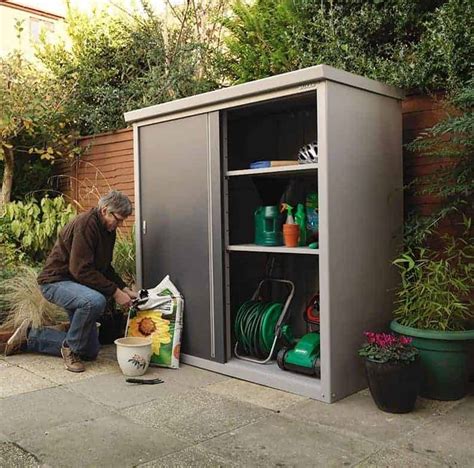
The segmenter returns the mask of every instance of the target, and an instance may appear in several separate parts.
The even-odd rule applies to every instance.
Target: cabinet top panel
[[[174,115],[185,112],[202,113],[208,111],[211,107],[215,110],[232,107],[232,102],[240,100],[245,98],[259,100],[258,96],[290,88],[297,88],[298,92],[309,91],[322,81],[331,81],[396,99],[402,99],[404,95],[400,89],[383,84],[379,82],[325,65],[318,65],[311,67],[266,78],[218,90],[136,110],[125,113],[125,122],[133,123],[166,117],[172,119]]]

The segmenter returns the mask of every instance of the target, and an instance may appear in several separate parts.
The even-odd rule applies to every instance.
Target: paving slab
[[[195,467],[199,468],[204,467],[208,468],[227,467],[237,467],[242,466],[237,462],[229,459],[225,459],[198,446],[194,446],[186,449],[166,456],[157,460],[138,465],[139,468],[156,468],[163,467],[184,468]]]
[[[454,407],[457,402],[440,402],[418,398],[415,411],[407,414],[397,414],[385,413],[377,408],[368,391],[365,390],[330,405],[313,400],[293,406],[281,413],[295,419],[325,425],[344,433],[356,437],[361,437],[379,442],[392,441],[405,436],[407,432],[411,432]]]
[[[55,387],[15,396],[0,400],[1,429],[2,433],[13,441],[47,431],[56,426],[67,423],[87,420],[105,416],[110,413],[107,409],[60,387]]]
[[[202,390],[191,390],[186,392],[173,395],[141,405],[126,409],[122,413],[134,421],[152,427],[167,427],[171,432],[184,439],[196,442],[202,441],[256,421],[273,413],[262,408],[225,398],[220,395],[213,394]]]
[[[437,460],[416,453],[412,451],[404,450],[382,448],[379,452],[372,455],[365,460],[355,465],[355,468],[390,468],[394,467],[413,468],[431,468],[446,467],[446,465]]]
[[[131,467],[160,457],[186,447],[186,443],[166,432],[158,429],[147,428],[136,424],[118,415],[111,415],[105,417],[92,420],[77,422],[54,427],[45,433],[19,441],[22,447],[33,453],[45,464],[56,467]]]
[[[37,361],[50,357],[44,354],[32,353],[28,353],[23,353],[15,354],[13,355],[4,357],[5,362],[9,363],[7,364],[15,365],[28,362]]]
[[[358,440],[341,434],[320,426],[299,421],[276,414],[273,414],[267,418],[204,442],[200,446],[213,452],[226,459],[238,460],[240,466],[274,466],[311,467],[338,467],[351,465],[365,459],[379,448],[376,444],[365,440]]]
[[[46,378],[55,383],[63,385],[68,383],[82,381],[98,375],[109,374],[113,373],[117,374],[121,373],[117,363],[100,357],[95,361],[84,363],[86,368],[85,372],[77,373],[67,371],[64,366],[63,359],[59,357],[49,356],[42,355],[35,358],[29,357],[23,361],[16,360],[15,365],[27,370],[36,375]],[[33,356],[31,355],[23,355],[26,356]]]
[[[54,386],[55,384],[46,378],[39,376],[27,370],[19,368],[15,366],[4,366],[0,368],[0,399],[12,396],[26,393]]]
[[[102,375],[78,382],[72,383],[64,387],[75,393],[83,396],[90,400],[115,409],[122,409],[133,406],[140,405],[153,400],[186,391],[187,388],[166,380],[163,384],[149,385],[142,385],[126,383],[125,381],[126,377],[121,373]],[[150,379],[156,377],[163,379],[162,373],[154,370],[149,370],[142,378]]]
[[[199,368],[184,364],[181,364],[179,369],[174,369],[155,367],[155,366],[148,368],[155,370],[163,380],[183,386],[189,389],[195,388],[199,388],[219,382],[230,380],[229,376],[222,375]]]
[[[37,458],[24,450],[16,444],[8,442],[6,443],[0,443],[0,466],[4,468],[16,467],[27,468],[36,468],[41,466],[41,464]]]
[[[116,362],[117,361],[116,354],[116,345],[115,344],[111,344],[107,345],[102,345],[98,356],[104,359],[111,360]]]
[[[7,367],[10,367],[10,365],[5,359],[1,359],[0,357],[0,369]]]
[[[228,379],[224,381],[209,385],[205,389],[206,391],[251,404],[272,410],[277,412],[302,402],[310,400],[304,397],[241,380],[233,379]]]
[[[412,450],[418,453],[427,454],[445,463],[450,466],[465,467],[474,467],[474,396],[470,396],[461,401],[458,401],[456,406],[448,412],[441,418],[437,418],[408,436],[405,437],[401,445],[405,449]]]

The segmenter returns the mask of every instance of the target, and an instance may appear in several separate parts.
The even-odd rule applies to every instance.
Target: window
[[[46,34],[54,32],[54,24],[53,22],[40,19],[34,17],[30,17],[30,41],[35,43],[39,42],[40,36],[44,30]]]

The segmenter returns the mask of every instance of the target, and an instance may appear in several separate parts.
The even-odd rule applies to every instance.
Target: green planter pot
[[[422,376],[420,395],[427,398],[439,400],[457,400],[464,397],[468,390],[469,364],[470,347],[474,339],[474,330],[464,331],[445,331],[425,330],[404,326],[393,320],[390,325],[391,330],[401,335],[411,337],[414,345],[420,353]]]

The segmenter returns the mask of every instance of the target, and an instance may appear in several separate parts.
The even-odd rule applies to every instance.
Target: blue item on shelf
[[[250,168],[253,169],[258,169],[271,167],[271,162],[269,161],[255,161],[250,164]]]

